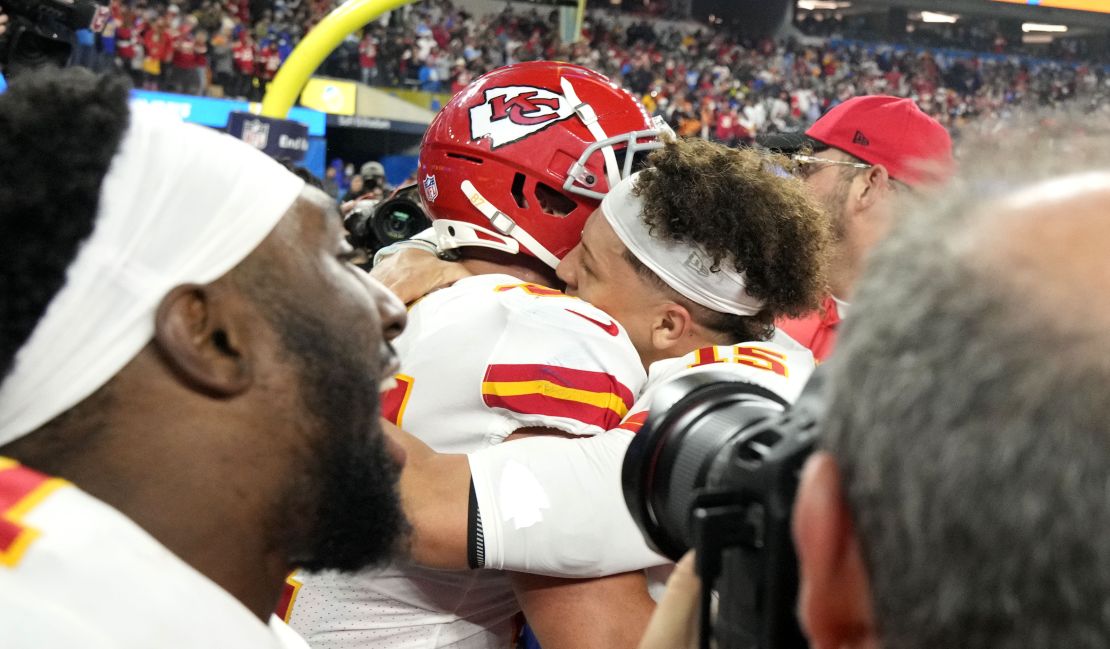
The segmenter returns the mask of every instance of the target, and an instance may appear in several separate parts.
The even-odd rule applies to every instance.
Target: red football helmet
[[[485,74],[455,96],[436,116],[422,140],[418,172],[422,201],[436,231],[441,249],[475,246],[534,256],[553,267],[578,243],[585,220],[612,186],[631,173],[636,154],[660,147],[660,130],[670,131],[661,121],[654,122],[635,98],[602,75],[573,64],[544,61],[515,64]]]

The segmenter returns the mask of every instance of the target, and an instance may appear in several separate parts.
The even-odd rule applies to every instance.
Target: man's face
[[[849,200],[855,169],[833,164],[811,163],[803,166],[801,175],[811,194],[828,213],[833,229],[833,233],[835,241],[843,241],[849,237]],[[849,161],[850,157],[838,149],[831,148],[813,152],[813,156],[834,161]]]
[[[390,453],[380,428],[378,395],[381,381],[395,374],[398,362],[387,341],[400,333],[405,321],[404,306],[381,285],[346,260],[350,252],[334,202],[316,189],[307,189],[271,237],[279,239],[268,260],[274,267],[246,289],[277,333],[277,357],[288,367],[296,398],[276,389],[272,406],[276,412],[290,411],[297,457],[293,469],[274,499],[272,538],[290,563],[310,570],[331,569],[354,570],[385,560],[397,549],[407,530],[396,490],[400,456]]]
[[[580,243],[565,256],[556,269],[556,274],[566,285],[566,293],[583,299],[612,316],[625,328],[642,359],[653,357],[651,338],[652,307],[662,300],[660,292],[635,270],[625,257],[626,248],[598,207],[585,222]]]

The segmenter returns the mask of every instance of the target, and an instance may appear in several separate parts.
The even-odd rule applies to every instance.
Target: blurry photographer
[[[374,161],[370,161],[363,164],[360,168],[360,174],[364,181],[364,192],[373,194],[373,197],[380,199],[386,195],[390,189],[386,183],[384,167],[381,163]]]
[[[95,34],[103,29],[110,16],[108,8],[93,0],[1,0],[0,9],[3,22],[0,28],[0,67],[6,75],[11,76],[46,65],[63,66],[72,60],[79,65],[95,67],[95,51],[89,49],[90,38],[95,42]]]
[[[1110,528],[1106,489],[1110,466],[1109,362],[1110,313],[1097,298],[1110,280],[1105,206],[1110,197],[1110,174],[1103,160],[1074,168],[1100,169],[1017,183],[1003,168],[1081,159],[1085,149],[1046,138],[1038,141],[1057,155],[1038,155],[1028,150],[965,167],[987,171],[922,208],[879,248],[864,278],[836,360],[829,365],[821,448],[806,464],[794,508],[794,533],[801,573],[799,616],[813,647],[881,647],[885,649],[1106,647],[1110,642],[1110,548],[1104,540]],[[671,599],[661,606],[642,649],[688,647],[696,591],[687,573],[677,575]]]
[[[365,268],[369,268],[376,252],[381,248],[409,240],[430,226],[430,221],[420,202],[417,186],[414,184],[399,188],[383,200],[380,189],[364,193],[358,198],[341,204],[344,227],[348,234],[349,243],[367,255],[365,262],[358,263]]]
[[[342,198],[341,202],[346,203],[351,201],[355,201],[363,197],[366,193],[364,178],[360,174],[355,174],[350,177],[347,191]]]

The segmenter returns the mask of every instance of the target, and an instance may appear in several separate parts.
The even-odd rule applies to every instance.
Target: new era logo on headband
[[[527,137],[551,125],[574,115],[574,109],[563,95],[543,88],[527,86],[507,86],[485,90],[483,103],[470,108],[471,139],[490,137],[492,149]]]
[[[684,264],[686,266],[702,277],[709,277],[711,274],[710,266],[706,262],[697,252],[691,252]]]
[[[861,131],[857,130],[853,138],[853,143],[863,146],[869,146],[870,144],[869,140]]]

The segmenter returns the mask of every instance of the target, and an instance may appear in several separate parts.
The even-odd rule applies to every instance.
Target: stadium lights
[[[821,10],[833,10],[851,7],[851,2],[838,2],[830,0],[798,0],[796,8],[808,11]]]
[[[1035,32],[1064,33],[1068,31],[1068,27],[1065,25],[1050,24],[1030,23],[1022,23],[1022,31],[1026,33]]]
[[[958,19],[958,15],[946,14],[937,12],[925,11],[921,11],[921,20],[926,23],[955,23]]]

